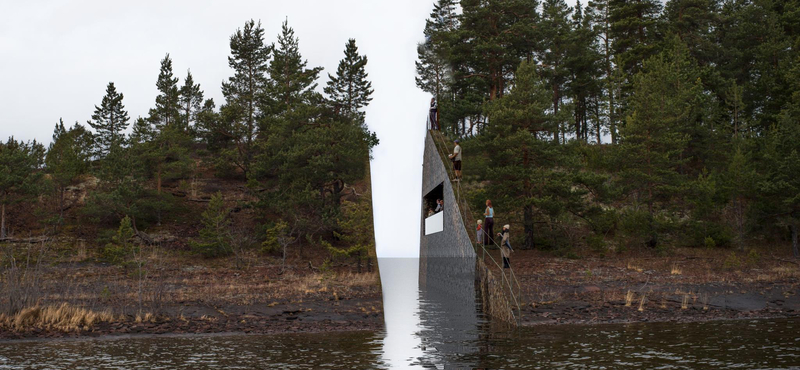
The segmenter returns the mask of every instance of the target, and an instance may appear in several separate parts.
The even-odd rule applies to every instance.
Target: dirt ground
[[[679,249],[667,256],[660,256],[650,250],[603,257],[589,257],[578,259],[556,258],[549,254],[536,251],[516,251],[510,260],[522,291],[522,321],[524,325],[575,323],[608,323],[662,321],[699,321],[719,319],[784,317],[800,317],[800,296],[797,291],[800,280],[800,265],[789,254],[777,255],[765,251],[741,252],[700,249]]]

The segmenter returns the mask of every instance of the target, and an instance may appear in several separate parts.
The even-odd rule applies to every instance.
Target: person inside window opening
[[[502,227],[502,232],[497,234],[497,236],[502,238],[501,241],[500,246],[503,263],[503,268],[509,268],[510,266],[509,258],[512,252],[514,251],[510,244],[510,225],[507,224]]]
[[[454,181],[461,181],[461,170],[462,150],[460,146],[460,140],[456,139],[454,141],[455,146],[453,153],[448,156],[453,162],[453,168],[455,173],[455,177]]]
[[[485,219],[484,245],[489,245],[492,241],[491,239],[493,235],[493,224],[494,212],[491,200],[487,199],[486,202],[486,207],[484,215]]]
[[[435,98],[431,98],[430,109],[430,113],[429,117],[430,123],[430,129],[433,130],[440,130],[438,122],[438,108],[437,103]]]
[[[435,212],[437,213],[443,210],[443,200],[441,199],[437,199],[436,203],[437,205],[434,211]]]

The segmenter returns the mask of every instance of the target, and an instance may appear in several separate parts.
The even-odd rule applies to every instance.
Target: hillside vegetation
[[[275,43],[267,43],[260,23],[250,20],[230,37],[230,77],[220,86],[225,99],[220,105],[205,96],[189,71],[182,80],[175,75],[169,53],[161,60],[160,71],[152,77],[159,91],[147,116],[132,119],[124,106],[124,96],[111,81],[87,124],[57,122],[50,145],[9,139],[0,145],[0,267],[2,271],[0,309],[1,320],[25,312],[57,312],[28,308],[44,304],[59,308],[62,301],[78,306],[106,308],[116,315],[176,314],[175,308],[189,304],[219,306],[303,301],[304,294],[345,295],[349,286],[360,287],[372,299],[379,290],[373,268],[375,256],[369,172],[370,151],[377,143],[376,135],[367,129],[363,108],[369,104],[373,90],[365,72],[367,57],[359,54],[353,38],[345,44],[344,57],[320,93],[317,88],[321,67],[307,67],[293,30],[285,22]],[[269,281],[282,278],[291,289]],[[209,268],[218,280],[209,281]]]

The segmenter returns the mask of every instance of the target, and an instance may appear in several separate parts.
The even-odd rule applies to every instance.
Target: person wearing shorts
[[[460,141],[457,139],[453,141],[455,145],[453,154],[449,155],[449,157],[453,162],[453,168],[455,173],[455,177],[454,181],[461,181],[461,163],[462,155],[461,157],[462,150],[460,146]]]

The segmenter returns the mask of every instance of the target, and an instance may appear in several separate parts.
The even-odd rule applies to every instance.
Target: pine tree
[[[277,44],[272,44],[273,58],[267,69],[271,78],[269,92],[274,104],[273,113],[279,115],[297,108],[301,105],[311,103],[318,95],[315,91],[317,85],[316,81],[322,67],[306,68],[308,62],[303,59],[299,51],[299,40],[295,35],[294,30],[288,26],[288,20],[282,23],[282,31],[278,36]]]
[[[553,140],[558,142],[560,130],[565,129],[563,119],[569,116],[560,113],[561,106],[566,94],[565,89],[570,77],[570,72],[567,67],[571,43],[573,38],[572,24],[569,19],[571,11],[564,0],[544,0],[540,23],[542,43],[539,47],[538,55],[543,67],[541,73],[543,78],[547,81],[547,85],[551,87],[552,93],[552,107],[555,117],[561,122],[554,126]],[[579,130],[574,133],[580,137]]]
[[[602,75],[601,64],[602,56],[598,48],[598,33],[594,26],[594,13],[586,11],[579,0],[573,13],[573,30],[566,62],[566,68],[571,76],[567,85],[567,94],[572,100],[574,107],[573,119],[577,138],[588,143],[591,130],[597,144],[602,143],[603,124],[602,119]]]
[[[502,96],[506,89],[506,85],[522,59],[528,59],[537,48],[539,40],[536,26],[539,16],[536,10],[539,6],[539,0],[462,0],[460,4],[462,9],[457,40],[453,41],[452,57],[455,67],[455,79],[477,78],[482,80],[489,101]]]
[[[155,100],[155,107],[150,109],[148,121],[153,126],[147,127],[138,121],[133,134],[145,139],[132,147],[132,154],[136,156],[139,164],[145,167],[155,180],[156,197],[158,198],[154,204],[159,225],[167,202],[163,198],[162,187],[164,179],[179,178],[188,173],[190,165],[189,150],[191,139],[185,121],[181,119],[181,95],[178,86],[178,78],[174,77],[171,58],[168,53],[161,61],[161,65],[156,84],[159,92]]]
[[[55,186],[57,193],[59,218],[63,220],[64,203],[66,188],[76,183],[88,170],[91,156],[92,142],[91,134],[82,126],[76,122],[74,126],[67,131],[64,126],[63,120],[59,120],[54,131],[53,140],[48,149],[45,159],[46,168],[51,180]]]
[[[536,212],[538,201],[548,199],[550,189],[545,189],[544,184],[556,182],[561,177],[553,171],[560,150],[554,141],[549,140],[556,124],[551,110],[552,102],[552,92],[538,75],[534,64],[523,61],[516,72],[516,76],[513,87],[509,93],[491,103],[487,113],[492,123],[488,127],[482,138],[482,146],[486,151],[491,153],[485,178],[491,180],[489,192],[498,207],[521,207],[523,215],[524,248],[534,248],[534,223],[536,219]],[[552,179],[545,181],[551,175]]]
[[[619,103],[620,99],[618,78],[614,77],[619,75],[618,68],[614,63],[613,50],[613,45],[611,25],[611,8],[610,4],[611,0],[595,0],[589,2],[587,6],[587,16],[592,20],[593,28],[599,39],[599,51],[601,55],[601,70],[603,75],[600,81],[604,92],[603,109],[598,108],[604,117],[605,123],[611,137],[611,143],[616,144],[618,140]]]
[[[450,47],[454,34],[458,27],[458,19],[456,11],[456,3],[452,0],[438,0],[430,16],[426,21],[426,25],[424,30],[425,42],[420,44],[417,49],[418,53],[418,61],[415,62],[417,74],[415,78],[416,83],[419,88],[431,94],[438,100],[443,98],[448,85],[452,80],[452,70],[449,59]]]
[[[796,175],[800,172],[800,63],[800,58],[796,58],[796,65],[787,73],[794,88],[791,102],[781,113],[777,124],[769,133],[760,169],[764,177],[758,184],[761,214],[767,219],[774,220],[775,224],[789,228],[791,234],[792,248],[795,258],[800,258],[799,230],[800,226],[800,176]]]
[[[229,210],[225,205],[222,193],[218,192],[212,196],[207,208],[201,215],[203,227],[200,231],[200,240],[191,242],[192,249],[197,253],[208,258],[228,255],[232,253],[229,228],[230,222]]]
[[[716,62],[716,70],[727,84],[720,87],[738,86],[742,88],[742,108],[740,121],[746,121],[748,125],[741,127],[745,134],[766,135],[777,120],[782,110],[791,100],[793,89],[787,75],[796,61],[796,34],[790,33],[800,21],[792,19],[792,11],[785,11],[784,7],[791,9],[793,3],[769,0],[758,0],[752,1],[736,0],[723,2],[720,23],[715,29],[715,37],[721,45],[720,55]]]
[[[156,132],[152,124],[147,120],[139,116],[134,122],[132,127],[132,131],[130,135],[130,140],[131,144],[143,144],[152,141],[156,137]]]
[[[10,137],[5,144],[0,141],[0,240],[7,237],[6,207],[28,200],[37,194],[42,176],[40,169],[43,162],[44,147],[35,141],[26,143]]]
[[[657,44],[659,40],[657,32],[658,22],[658,17],[661,11],[661,4],[659,0],[610,0],[608,4],[610,13],[610,24],[611,36],[613,40],[614,62],[626,75],[631,77],[639,71],[643,62],[655,53]]]
[[[148,216],[144,211],[150,207],[144,207],[149,197],[149,192],[142,186],[146,175],[145,167],[140,161],[140,157],[137,152],[140,144],[125,148],[119,147],[113,148],[101,165],[97,174],[100,181],[96,190],[87,194],[86,204],[82,210],[85,215],[95,222],[109,223],[117,223],[126,216],[130,217],[134,230],[136,230],[136,219]]]
[[[687,45],[693,58],[697,60],[702,67],[718,61],[719,46],[716,41],[714,31],[720,24],[720,0],[671,0],[666,3],[664,10],[665,25],[668,30],[679,37],[681,41]]]
[[[91,120],[87,123],[95,130],[94,155],[97,159],[104,159],[114,148],[125,146],[125,136],[124,132],[128,126],[129,116],[122,103],[123,98],[123,94],[117,92],[113,82],[109,82],[107,86],[106,93],[102,101],[100,106],[95,106],[95,110]]]
[[[690,137],[686,134],[685,122],[691,119],[702,92],[702,86],[699,80],[687,72],[687,67],[691,62],[685,58],[687,54],[668,49],[645,62],[643,71],[635,76],[626,126],[621,131],[622,141],[618,149],[621,181],[626,192],[634,196],[636,200],[646,204],[650,219],[647,232],[651,234],[650,244],[654,245],[657,241],[653,221],[660,207],[669,207],[679,193],[680,187],[685,179],[680,170],[686,161],[683,155]]]
[[[342,211],[337,223],[339,231],[333,231],[336,238],[345,246],[344,248],[336,247],[329,243],[323,242],[333,258],[339,257],[354,258],[357,264],[357,272],[362,273],[362,261],[367,260],[367,272],[372,272],[372,259],[376,257],[374,254],[375,248],[375,243],[371,201],[371,196],[370,191],[360,195],[356,201],[346,201],[342,202]]]
[[[365,67],[368,61],[366,56],[360,55],[354,39],[349,39],[345,49],[345,58],[340,61],[335,76],[328,74],[329,80],[324,91],[342,115],[359,122],[363,121],[363,113],[360,109],[366,107],[372,99],[371,95],[374,91],[371,86],[371,82],[367,78]]]
[[[183,126],[188,130],[197,131],[197,117],[203,109],[204,98],[204,94],[199,85],[194,83],[192,74],[189,70],[183,84],[179,91],[181,115],[183,120]]]
[[[219,112],[215,110],[216,106],[213,99],[206,99],[197,115],[196,134],[200,140],[206,143],[209,150],[215,152],[229,146],[232,138],[225,133],[232,131],[223,126]]]
[[[156,97],[155,102],[155,107],[150,109],[149,114],[149,121],[159,130],[172,125],[177,125],[179,122],[179,112],[180,96],[178,88],[178,78],[173,75],[172,61],[168,53],[161,61],[160,72],[156,84],[159,93]]]
[[[271,48],[264,44],[264,31],[260,23],[251,20],[246,22],[243,29],[238,29],[230,38],[231,56],[228,57],[228,64],[234,71],[234,75],[222,84],[222,92],[226,100],[225,104],[221,108],[221,113],[230,124],[217,125],[221,135],[231,138],[235,147],[231,149],[226,149],[221,152],[226,160],[232,162],[244,172],[245,176],[249,174],[251,162],[256,152],[255,143],[259,121],[263,118],[265,108],[268,102],[267,91],[270,83],[267,75],[269,64]]]

